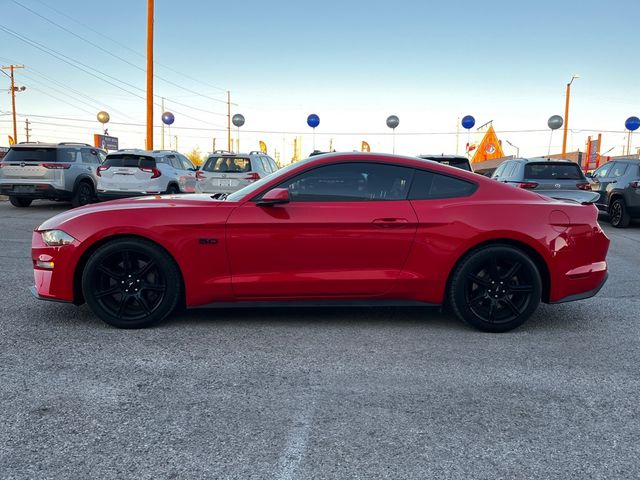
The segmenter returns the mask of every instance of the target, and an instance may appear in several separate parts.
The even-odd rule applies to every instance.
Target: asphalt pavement
[[[594,299],[559,305],[542,305],[532,319],[517,331],[498,335],[477,332],[432,308],[223,309],[187,311],[154,329],[135,331],[116,330],[96,319],[87,308],[36,301],[26,289],[33,284],[30,256],[31,231],[45,219],[70,206],[37,201],[29,209],[18,209],[3,200],[0,213],[0,479],[174,478],[185,479],[626,479],[640,478],[639,351],[640,327],[640,223],[621,231],[608,226],[606,215],[600,219],[612,242],[609,255],[610,280]]]

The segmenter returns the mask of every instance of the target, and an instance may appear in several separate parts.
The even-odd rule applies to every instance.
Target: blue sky
[[[640,67],[636,59],[640,2],[622,0],[605,3],[592,1],[484,2],[325,1],[321,2],[209,2],[156,0],[156,63],[156,73],[179,86],[155,79],[156,95],[166,97],[166,107],[177,115],[171,136],[178,136],[179,150],[210,150],[214,136],[217,148],[226,147],[226,132],[201,129],[222,128],[225,124],[224,90],[232,90],[233,112],[244,113],[247,121],[240,134],[243,150],[255,149],[260,139],[290,158],[294,133],[260,133],[255,131],[303,133],[303,153],[312,150],[312,138],[304,120],[309,113],[318,113],[322,121],[316,135],[317,148],[357,149],[364,139],[377,151],[390,151],[392,142],[384,122],[391,113],[401,117],[396,139],[397,153],[455,152],[457,119],[467,114],[475,115],[478,125],[493,120],[500,137],[520,147],[522,155],[546,155],[549,142],[546,120],[552,114],[564,114],[564,87],[574,72],[582,76],[573,84],[569,147],[583,149],[589,130],[603,131],[603,149],[619,154],[626,138],[623,132],[624,118],[640,114]],[[28,88],[17,96],[19,114],[28,114],[33,124],[33,139],[91,141],[91,134],[100,130],[94,114],[101,108],[111,113],[110,133],[119,137],[123,146],[143,146],[144,126],[115,123],[144,124],[144,100],[80,71],[0,30],[0,63],[23,63],[28,68],[17,72],[18,83]],[[28,8],[134,64],[143,67],[145,44],[146,1],[16,0]],[[3,0],[0,24],[92,68],[133,85],[124,89],[144,97],[144,72],[77,38],[9,0]],[[8,115],[0,115],[0,144],[4,144],[11,129]],[[0,112],[10,112],[10,97],[0,96]],[[552,151],[560,150],[561,134],[552,138]],[[20,117],[20,140],[24,140],[24,117]],[[85,122],[38,117],[84,118]],[[1,75],[0,88],[7,89],[9,79]],[[126,46],[100,36],[96,30]],[[159,125],[160,107],[155,108]]]

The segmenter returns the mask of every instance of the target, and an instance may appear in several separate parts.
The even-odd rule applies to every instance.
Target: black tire
[[[90,183],[85,181],[82,181],[78,184],[71,201],[72,207],[76,207],[83,206],[89,204],[93,202],[95,197],[95,192],[93,187]]]
[[[173,184],[172,184],[168,186],[167,191],[166,193],[170,195],[179,194],[180,192],[180,191],[177,185]]]
[[[12,196],[9,197],[10,202],[13,206],[21,208],[25,208],[30,206],[33,200],[28,198],[24,198]]]
[[[514,247],[502,244],[497,244],[481,247],[468,253],[457,265],[451,278],[447,300],[458,318],[479,330],[496,333],[507,332],[523,324],[537,308],[540,302],[542,289],[540,274],[535,264],[528,255]]]
[[[171,314],[176,308],[181,297],[182,283],[179,269],[172,257],[162,249],[153,243],[142,239],[119,239],[110,242],[100,247],[90,256],[82,275],[82,292],[87,303],[94,313],[109,325],[120,328],[133,329],[149,327],[158,323]]]
[[[611,225],[617,228],[626,228],[630,223],[631,218],[627,209],[626,204],[623,198],[618,197],[614,199],[611,203],[609,207],[609,211],[610,221]]]

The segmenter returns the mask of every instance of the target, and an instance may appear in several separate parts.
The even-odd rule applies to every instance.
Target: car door
[[[591,187],[593,191],[598,193],[599,197],[596,203],[601,206],[607,206],[607,187],[616,180],[610,175],[616,162],[608,162],[593,172],[592,177],[592,183]]]
[[[189,159],[184,156],[180,154],[176,156],[181,164],[180,178],[179,180],[180,190],[183,192],[188,192],[190,193],[195,192],[196,183],[196,179],[195,175],[196,169]]]
[[[363,162],[349,162],[313,168],[285,181],[277,187],[289,189],[290,203],[262,207],[253,199],[233,211],[227,223],[227,241],[234,293],[239,297],[266,298],[331,298],[381,295],[390,290],[409,254],[417,227],[417,217],[407,197],[413,170],[405,167]]]

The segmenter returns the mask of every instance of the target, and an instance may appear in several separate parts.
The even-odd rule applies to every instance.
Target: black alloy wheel
[[[140,239],[123,239],[109,242],[98,249],[90,258],[83,273],[82,286],[84,296],[91,309],[108,324],[121,328],[142,328],[156,324],[173,312],[177,305],[180,297],[182,284],[179,269],[171,257],[162,249],[151,242]]]
[[[78,185],[76,190],[72,198],[72,206],[75,207],[83,206],[92,203],[95,195],[93,187],[85,181],[81,181]]]
[[[609,208],[610,221],[611,225],[617,228],[624,228],[628,227],[631,219],[625,204],[624,199],[620,198],[616,198],[611,204]]]
[[[178,194],[180,193],[179,188],[174,184],[170,184],[167,190],[167,194],[174,195],[174,194]]]
[[[527,320],[539,305],[541,296],[541,281],[539,272],[533,261],[523,251],[508,245],[490,245],[473,251],[462,260],[454,272],[449,291],[449,301],[454,311],[459,318],[480,330],[492,332],[506,332],[519,326]]]

